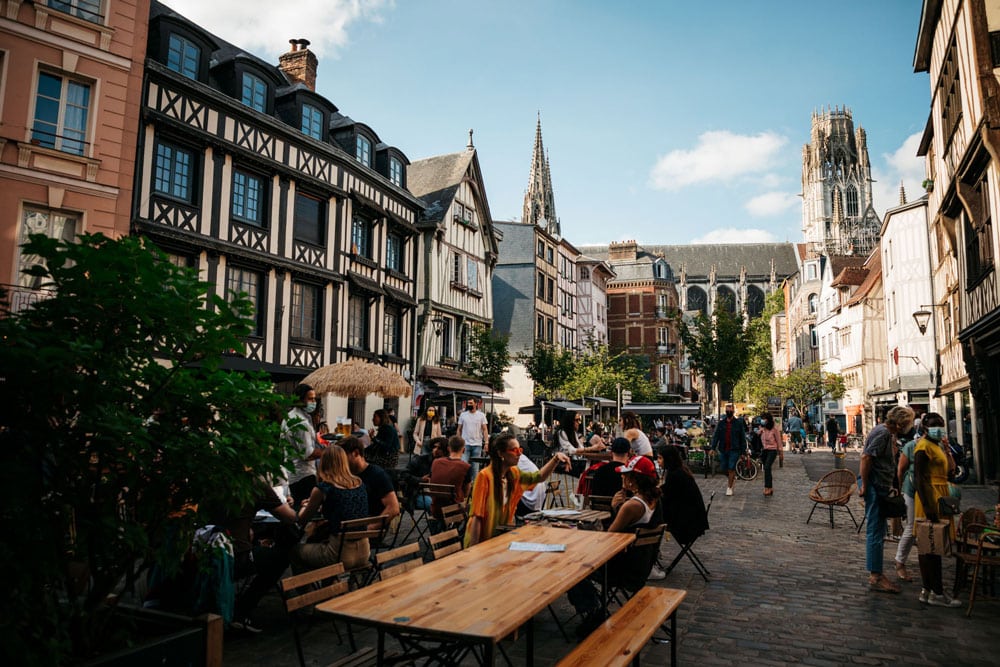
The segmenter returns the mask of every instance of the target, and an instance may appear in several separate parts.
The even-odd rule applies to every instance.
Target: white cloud
[[[765,132],[754,135],[740,135],[727,131],[710,131],[700,135],[696,146],[690,150],[674,150],[659,158],[650,173],[650,184],[654,189],[675,190],[691,184],[720,180],[766,171],[773,163],[777,154],[787,142],[787,138],[771,132]]]
[[[756,196],[745,203],[744,207],[751,216],[758,217],[766,217],[778,215],[794,207],[802,205],[800,197],[796,194],[775,191]]]
[[[688,243],[695,244],[736,244],[769,243],[778,241],[773,233],[762,229],[743,229],[730,227],[713,230],[697,238],[693,239]]]
[[[165,0],[169,7],[214,34],[253,54],[273,59],[288,50],[288,39],[303,38],[310,40],[310,49],[320,56],[334,56],[337,49],[348,43],[348,29],[351,24],[361,21],[381,22],[383,10],[392,6],[392,0],[298,0],[293,5],[271,0]]]
[[[901,146],[894,153],[881,155],[885,167],[872,167],[872,176],[875,181],[872,186],[874,205],[877,212],[882,219],[886,210],[899,205],[899,188],[902,181],[908,202],[914,201],[925,194],[921,184],[925,177],[925,165],[924,158],[916,156],[922,133],[916,133],[906,138]]]

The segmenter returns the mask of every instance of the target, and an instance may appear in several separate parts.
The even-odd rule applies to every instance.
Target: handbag
[[[902,495],[897,489],[890,489],[889,493],[883,496],[879,496],[878,500],[881,513],[884,518],[899,518],[907,516],[907,511],[905,501]]]
[[[949,496],[943,496],[938,499],[938,507],[939,515],[944,516],[954,516],[960,513],[960,500],[961,499]]]

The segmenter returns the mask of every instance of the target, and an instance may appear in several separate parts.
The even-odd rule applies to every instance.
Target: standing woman
[[[652,457],[653,453],[653,449],[648,437],[642,430],[641,423],[637,414],[631,411],[627,411],[622,413],[620,421],[624,437],[630,441],[634,455]]]
[[[310,385],[301,383],[294,390],[296,401],[281,426],[282,437],[293,446],[296,451],[293,468],[288,477],[289,492],[293,499],[293,508],[298,510],[303,500],[308,498],[316,482],[316,470],[314,460],[318,458],[323,451],[317,447],[316,433],[313,426],[312,415],[317,406],[316,392]]]
[[[371,445],[365,449],[365,459],[371,464],[377,465],[390,473],[397,468],[400,443],[398,433],[385,409],[379,409],[374,412],[372,419],[375,428],[370,431]]]
[[[939,516],[939,499],[950,495],[948,480],[949,460],[942,448],[946,446],[944,420],[938,413],[927,413],[921,422],[926,434],[917,443],[914,449],[914,481],[916,492],[914,500],[914,518],[925,518],[933,522],[945,519]],[[920,602],[934,606],[961,607],[962,603],[946,594],[943,589],[942,558],[940,554],[928,554],[920,553],[918,558],[923,589],[919,597]]]
[[[919,436],[915,436],[900,447],[897,465],[897,477],[900,483],[900,491],[903,496],[907,511],[895,557],[895,568],[898,579],[904,581],[912,581],[912,577],[906,569],[906,563],[914,542],[913,527],[915,515],[914,499],[915,493],[913,470],[914,452]]]
[[[434,406],[428,406],[422,416],[418,418],[413,432],[414,448],[420,444],[420,455],[427,455],[431,454],[431,441],[442,436],[440,419]]]
[[[368,498],[367,491],[360,478],[351,473],[345,449],[333,443],[323,452],[319,467],[319,481],[299,512],[298,523],[304,526],[318,511],[329,522],[330,536],[325,542],[297,544],[292,553],[293,565],[298,572],[343,562],[348,569],[362,565],[369,558],[370,548],[368,539],[344,542],[342,536],[338,534],[343,521],[367,517],[368,511]]]
[[[773,496],[772,479],[772,470],[775,459],[779,459],[783,465],[783,445],[781,433],[774,421],[773,416],[769,413],[764,413],[761,417],[760,431],[759,432],[763,450],[762,457],[764,472],[764,496]]]
[[[569,464],[569,457],[559,451],[537,472],[523,472],[517,466],[522,449],[515,437],[508,432],[502,432],[494,437],[489,446],[490,465],[479,472],[474,483],[465,538],[465,547],[471,546],[494,536],[497,526],[514,522],[516,508],[525,488],[547,480],[559,462]]]

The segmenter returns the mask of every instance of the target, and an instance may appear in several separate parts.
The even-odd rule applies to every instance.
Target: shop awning
[[[623,412],[630,411],[640,415],[688,416],[701,416],[701,405],[698,403],[646,403],[644,404],[629,404],[623,405],[621,409]]]
[[[465,375],[458,371],[434,366],[424,366],[418,374],[418,378],[431,389],[437,392],[452,391],[458,393],[479,396],[487,396],[492,393],[491,387]]]

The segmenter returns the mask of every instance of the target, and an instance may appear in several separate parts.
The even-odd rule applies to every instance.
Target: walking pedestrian
[[[713,435],[711,446],[717,452],[721,471],[727,473],[727,483],[726,496],[734,495],[735,470],[738,459],[746,448],[746,439],[745,422],[741,419],[735,417],[734,405],[730,403],[725,406],[725,419],[719,423]]]
[[[903,495],[907,511],[894,560],[896,574],[898,579],[902,581],[912,581],[912,577],[906,569],[906,562],[914,542],[913,528],[914,518],[914,500],[915,490],[913,478],[913,459],[917,438],[911,438],[901,446],[897,466],[897,475],[900,485],[900,491]]]
[[[764,496],[773,496],[772,475],[772,468],[776,459],[780,460],[783,466],[783,445],[780,430],[775,424],[773,416],[769,413],[763,413],[760,419],[759,433],[763,451],[762,458],[764,473]]]
[[[830,415],[825,424],[827,443],[831,449],[831,451],[836,451],[839,433],[839,426],[836,418],[832,415]]]
[[[792,452],[804,453],[804,445],[802,433],[803,422],[799,416],[797,411],[793,410],[785,423],[785,431],[790,435],[791,447]]]
[[[884,422],[873,428],[866,439],[862,455],[858,480],[859,494],[864,498],[867,524],[866,543],[866,568],[869,572],[868,587],[872,592],[899,593],[900,588],[883,574],[884,545],[886,521],[879,500],[888,496],[892,487],[895,470],[893,446],[897,437],[912,427],[914,413],[909,407],[895,406],[887,412]]]

